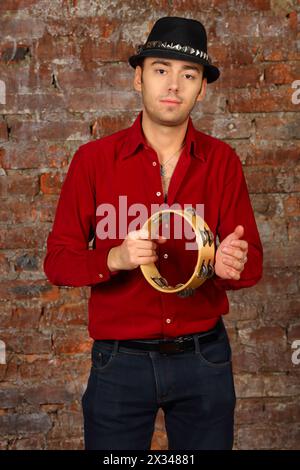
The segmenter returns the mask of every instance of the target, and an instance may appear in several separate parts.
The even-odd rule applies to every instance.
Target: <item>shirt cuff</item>
[[[120,271],[115,271],[111,272],[108,267],[107,263],[107,259],[109,251],[110,251],[111,247],[103,250],[96,249],[92,250],[88,250],[87,255],[87,267],[91,282],[90,281],[90,285],[93,285],[110,280],[113,277],[117,275]]]

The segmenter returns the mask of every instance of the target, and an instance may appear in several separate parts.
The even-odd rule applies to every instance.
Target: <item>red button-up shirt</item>
[[[137,339],[173,337],[206,330],[214,326],[220,316],[228,313],[229,307],[226,290],[249,287],[258,282],[262,274],[262,247],[249,197],[240,159],[228,144],[196,130],[189,118],[185,145],[171,179],[166,202],[169,207],[176,203],[182,206],[204,204],[204,218],[214,235],[221,241],[239,225],[245,226],[244,238],[249,243],[248,260],[239,280],[222,280],[215,275],[194,291],[194,295],[183,298],[175,294],[160,293],[147,282],[139,268],[111,273],[107,266],[108,251],[114,246],[121,244],[126,235],[123,221],[127,221],[128,231],[140,228],[153,210],[152,204],[161,205],[165,202],[161,180],[159,160],[155,151],[147,145],[141,125],[142,111],[131,127],[79,147],[72,160],[61,191],[53,227],[47,239],[47,253],[44,263],[45,272],[51,283],[61,286],[91,286],[91,295],[89,301],[89,333],[93,339]],[[160,274],[167,279],[171,285],[187,281],[194,270],[197,252],[185,250],[184,240],[170,239],[158,248]],[[149,213],[142,215],[140,227],[129,226],[138,216],[135,204],[143,204]],[[108,217],[109,209],[115,208],[115,215],[110,211],[110,235],[105,239],[101,235]],[[115,219],[117,227],[112,227]]]

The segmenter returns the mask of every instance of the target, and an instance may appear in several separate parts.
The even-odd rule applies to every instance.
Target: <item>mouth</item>
[[[166,100],[159,100],[163,103],[170,105],[177,105],[181,104],[181,102],[176,100],[168,99],[164,99]]]

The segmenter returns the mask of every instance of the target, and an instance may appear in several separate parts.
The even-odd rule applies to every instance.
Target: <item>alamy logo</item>
[[[0,340],[0,364],[6,364],[6,346],[4,342],[5,341]]]
[[[0,105],[5,105],[6,103],[6,85],[4,81],[2,80],[0,80]]]
[[[292,363],[295,365],[299,365],[300,363],[300,340],[294,340],[291,346],[292,349],[296,349],[295,350],[292,355]]]
[[[292,103],[296,105],[299,104],[300,104],[300,80],[295,80],[292,84],[292,88],[293,88],[297,89],[293,92],[292,97]]]

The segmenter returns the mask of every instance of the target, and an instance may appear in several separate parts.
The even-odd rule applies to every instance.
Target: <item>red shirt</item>
[[[108,251],[114,246],[121,244],[127,233],[119,233],[120,221],[126,219],[127,210],[124,203],[133,210],[133,204],[144,204],[149,213],[141,221],[139,229],[151,213],[151,204],[164,204],[159,162],[156,152],[147,145],[141,126],[142,111],[131,127],[79,147],[72,160],[61,191],[53,226],[47,241],[47,253],[44,263],[44,270],[51,283],[60,286],[91,286],[91,295],[89,299],[89,332],[92,339],[139,339],[172,337],[207,330],[214,326],[220,316],[228,313],[229,307],[226,290],[249,287],[257,283],[262,275],[262,247],[249,197],[240,159],[228,144],[196,130],[189,118],[185,145],[171,179],[166,203],[170,206],[176,203],[189,205],[204,204],[204,218],[214,235],[221,241],[239,225],[244,225],[244,238],[249,243],[248,260],[239,280],[223,280],[215,276],[196,289],[193,296],[181,298],[176,294],[161,293],[148,284],[139,268],[111,273],[107,266]],[[184,240],[171,239],[158,248],[160,274],[168,280],[170,285],[186,281],[191,275],[195,267],[196,251],[185,251]],[[96,235],[107,213],[100,214],[99,206],[110,203],[115,210],[117,224],[116,238],[101,239]],[[128,225],[139,215],[132,212],[128,216]],[[93,239],[93,250],[88,244]]]

